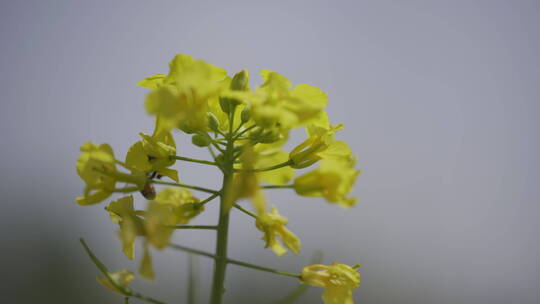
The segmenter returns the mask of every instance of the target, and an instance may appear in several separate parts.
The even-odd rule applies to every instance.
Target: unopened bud
[[[201,147],[205,147],[210,145],[211,143],[211,138],[206,134],[194,134],[192,138],[192,143],[197,146]]]
[[[230,85],[230,89],[232,90],[239,91],[247,91],[249,88],[249,72],[246,70],[242,70],[234,75]]]
[[[249,121],[251,117],[251,111],[247,107],[243,109],[241,113],[241,122],[244,123],[245,123]]]
[[[275,130],[268,130],[264,132],[257,138],[258,142],[263,143],[272,143],[277,141],[281,138],[281,134]]]
[[[219,122],[217,118],[214,114],[209,112],[207,115],[208,119],[208,125],[211,130],[217,133],[218,131],[219,133]]]

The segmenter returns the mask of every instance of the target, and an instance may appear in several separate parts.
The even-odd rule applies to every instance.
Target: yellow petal
[[[156,89],[162,85],[166,76],[167,75],[161,74],[158,74],[148,77],[137,83],[139,86],[150,89]]]
[[[124,269],[113,273],[109,273],[109,277],[114,281],[116,285],[125,288],[132,282],[134,278],[134,274],[129,271]],[[119,293],[123,295],[124,293],[120,290],[105,277],[97,277],[98,282],[110,290],[114,292]]]
[[[152,258],[151,256],[147,245],[145,245],[144,252],[144,254],[140,265],[139,272],[143,277],[147,279],[152,280],[156,277],[154,272]]]

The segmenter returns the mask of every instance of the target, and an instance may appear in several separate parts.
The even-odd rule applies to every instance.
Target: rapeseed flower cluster
[[[170,62],[168,74],[156,74],[140,81],[139,85],[150,90],[144,102],[147,113],[155,117],[155,125],[151,136],[141,131],[140,139],[131,145],[124,159],[118,159],[109,144],[84,143],[77,164],[77,172],[86,185],[82,196],[75,199],[79,205],[97,205],[115,194],[123,195],[113,200],[105,207],[113,223],[117,224],[123,253],[130,259],[135,259],[135,244],[137,239],[141,239],[143,253],[138,272],[144,277],[151,279],[155,277],[151,251],[170,247],[173,234],[179,229],[208,229],[217,231],[216,254],[203,253],[216,261],[211,299],[212,304],[221,304],[226,265],[233,262],[227,256],[227,237],[230,211],[238,210],[254,218],[254,227],[262,232],[263,245],[280,257],[288,252],[300,253],[302,241],[287,227],[288,219],[280,214],[275,206],[270,207],[265,192],[269,189],[293,189],[299,196],[320,197],[329,203],[348,208],[355,205],[356,199],[350,193],[360,171],[356,167],[356,159],[347,143],[336,138],[336,134],[345,127],[341,124],[331,124],[325,109],[328,103],[328,95],[318,88],[307,84],[293,85],[284,75],[268,70],[261,70],[262,85],[251,88],[249,72],[243,70],[230,77],[226,70],[187,55],[179,54]],[[289,274],[304,283],[325,288],[322,301],[327,304],[353,304],[352,291],[360,285],[360,276],[355,267],[335,263],[331,265],[316,264],[305,267],[301,274]],[[223,187],[218,190],[186,184],[181,181],[182,167],[172,168],[179,160],[217,167],[223,175]],[[126,288],[135,276],[125,269],[97,279],[105,286],[128,297],[147,298]],[[179,131],[189,135],[194,145],[208,149],[213,160],[195,159],[179,155],[173,134]],[[190,221],[204,211],[207,204],[219,197],[221,201],[218,225],[188,225]],[[289,152],[285,147],[293,130],[299,128],[305,129],[306,139]],[[138,191],[147,202],[144,208],[138,208],[134,196]],[[206,192],[210,196],[202,200],[194,196],[191,191]],[[244,199],[251,201],[252,212],[241,205]],[[240,265],[265,271],[269,269],[240,262]],[[175,248],[186,248],[175,244]]]

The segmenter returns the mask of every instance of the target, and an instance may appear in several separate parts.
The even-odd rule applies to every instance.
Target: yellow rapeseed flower
[[[282,163],[289,161],[289,154],[280,147],[286,142],[286,139],[270,144],[257,144],[254,148],[255,156],[254,167],[259,168],[266,168]],[[273,170],[258,172],[257,175],[259,179],[269,184],[282,185],[286,184],[293,178],[295,170],[289,166],[285,166],[280,168]]]
[[[80,147],[81,153],[77,161],[77,173],[86,184],[83,197],[77,197],[76,200],[80,205],[89,205],[98,203],[108,198],[114,191],[116,179],[108,175],[103,174],[102,171],[112,172],[116,172],[115,158],[112,148],[107,144],[97,145],[88,141]]]
[[[262,239],[265,241],[265,248],[271,248],[274,253],[279,256],[284,255],[287,251],[286,247],[296,254],[300,252],[301,246],[301,242],[299,238],[286,228],[288,221],[285,217],[281,216],[275,207],[273,207],[271,212],[263,213],[258,216],[256,222],[256,227],[265,234]],[[283,246],[277,239],[278,236],[283,244]]]
[[[336,131],[342,130],[344,126],[341,124],[333,126],[328,122],[328,118],[326,112],[319,116],[317,121],[311,124],[306,127],[308,138],[290,152],[289,157],[294,164],[290,165],[294,168],[304,168],[309,166],[322,159],[331,159],[329,158],[339,159],[347,162],[354,163],[355,159],[349,146],[343,141],[339,141],[334,139]]]
[[[123,247],[122,252],[130,259],[134,259],[134,249],[136,237],[145,235],[143,220],[138,216],[134,208],[133,200],[133,196],[126,196],[113,201],[105,208],[109,213],[110,217],[113,222],[118,224],[120,229],[119,234]]]
[[[148,203],[147,211],[146,211],[144,219],[144,227],[146,236],[146,240],[156,248],[159,249],[164,249],[169,243],[169,241],[174,230],[173,226],[177,223],[176,215],[172,211],[172,206],[158,203],[153,201]]]
[[[334,263],[330,265],[317,264],[304,267],[302,271],[302,281],[307,284],[324,288],[322,299],[325,304],[354,304],[352,293],[354,289],[358,288],[360,285],[360,275],[356,269],[344,264]]]
[[[178,225],[187,224],[192,219],[204,211],[205,207],[198,204],[200,200],[192,195],[190,190],[179,188],[165,188],[159,192],[154,200],[157,204],[170,206],[171,212],[176,216],[174,224]]]
[[[159,74],[141,81],[139,84],[145,87],[153,89],[146,99],[146,108],[149,114],[153,114],[163,119],[163,129],[168,130],[177,127],[188,133],[207,130],[207,123],[208,101],[216,98],[223,89],[226,89],[230,81],[225,70],[184,54],[177,54],[170,64],[169,74],[163,77]]]
[[[261,70],[261,75],[263,79],[264,83],[253,92],[248,91],[244,92],[225,92],[227,96],[238,99],[250,106],[251,116],[257,125],[263,128],[269,128],[277,126],[283,130],[287,130],[311,123],[317,119],[322,113],[322,109],[326,107],[328,99],[327,95],[322,91],[316,87],[305,84],[301,84],[297,85],[293,88],[289,80],[284,76],[278,73],[267,70]]]
[[[134,259],[134,250],[135,240],[137,236],[142,236],[146,238],[144,245],[144,254],[141,262],[140,273],[145,277],[151,279],[153,278],[152,262],[148,246],[150,244],[160,250],[165,248],[169,243],[170,238],[174,230],[173,226],[177,223],[177,217],[171,210],[171,206],[166,204],[162,204],[155,202],[150,202],[146,211],[135,211],[132,196],[127,196],[111,202],[106,208],[113,222],[118,223],[120,228],[119,235],[123,245],[123,253],[130,259]]]
[[[323,197],[329,202],[336,203],[345,208],[353,206],[356,202],[356,198],[346,197],[352,189],[360,170],[354,169],[354,162],[350,162],[338,159],[331,159],[322,160],[319,168],[301,175],[294,180],[294,188],[297,193],[302,196]]]
[[[159,131],[158,119],[157,118],[156,129],[153,135],[151,136],[141,132],[140,135],[142,139],[131,146],[127,153],[125,163],[128,168],[142,172],[147,173],[155,172],[159,175],[168,177],[177,182],[179,181],[177,170],[167,168],[175,164],[175,160],[169,157],[176,155],[176,147],[174,139],[172,135],[169,131]]]
[[[120,270],[112,273],[108,273],[110,278],[112,279],[117,286],[127,289],[128,285],[132,282],[134,278],[134,274],[130,271],[123,269],[125,270]],[[119,293],[123,295],[124,293],[120,290],[105,277],[97,277],[98,282],[110,290],[114,292]]]
[[[249,145],[245,145],[243,150],[241,171],[234,174],[232,182],[228,187],[226,201],[229,208],[238,200],[243,198],[247,198],[251,199],[253,207],[258,215],[266,211],[266,200],[261,188],[256,172],[253,171],[256,157],[253,147]]]
[[[286,129],[300,126],[307,123],[318,115],[327,104],[327,95],[318,88],[305,84],[300,84],[292,88],[289,80],[281,74],[267,70],[262,70],[261,73],[264,83],[257,89],[257,93],[262,94],[264,99],[254,104],[252,114],[255,120],[261,122],[262,125],[272,125],[278,122]]]
[[[144,277],[151,280],[155,278],[155,273],[153,267],[153,263],[149,248],[147,243],[145,243],[144,246],[144,250],[143,257],[140,264],[139,269],[139,274],[140,274]]]

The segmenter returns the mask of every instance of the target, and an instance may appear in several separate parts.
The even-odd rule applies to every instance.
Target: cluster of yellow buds
[[[77,172],[86,185],[83,196],[75,198],[80,205],[95,205],[118,193],[124,195],[110,202],[105,209],[114,223],[118,224],[123,253],[130,259],[135,258],[135,242],[137,238],[143,239],[143,252],[139,272],[145,278],[155,278],[150,249],[174,248],[209,257],[215,260],[211,304],[220,304],[223,298],[226,265],[232,264],[294,277],[303,283],[324,288],[323,301],[327,304],[353,304],[352,291],[360,285],[360,275],[356,268],[341,264],[306,266],[300,274],[285,272],[230,259],[227,254],[229,216],[234,209],[253,217],[255,227],[263,233],[264,246],[280,257],[288,251],[299,253],[301,249],[301,240],[287,228],[288,220],[280,214],[275,206],[268,206],[265,191],[269,189],[293,189],[299,196],[323,197],[326,201],[349,209],[357,200],[349,195],[360,171],[356,168],[356,159],[347,143],[335,139],[336,131],[343,130],[343,124],[332,125],[325,110],[329,98],[323,91],[311,85],[301,84],[293,86],[285,76],[268,70],[261,70],[262,84],[252,90],[249,84],[249,73],[243,70],[230,77],[224,69],[180,53],[170,62],[168,74],[159,74],[143,79],[139,85],[150,90],[145,100],[147,113],[156,117],[152,135],[140,132],[141,139],[132,145],[123,160],[117,160],[110,145],[83,144],[77,164]],[[221,171],[223,178],[222,189],[214,189],[182,183],[177,170],[172,168],[178,161],[191,162],[215,167]],[[97,279],[106,287],[125,296],[127,301],[131,296],[154,303],[161,302],[135,292],[126,286],[134,279],[133,273],[126,270],[110,273],[83,242],[85,248],[104,276]],[[200,229],[215,230],[217,234],[216,253],[209,253],[170,243],[173,233],[179,229]],[[192,143],[209,151],[212,160],[197,159],[178,155],[173,132],[180,131],[191,136]],[[188,225],[191,220],[205,210],[205,206],[216,198],[220,198],[218,223],[214,225]],[[290,133],[295,128],[305,128],[308,138],[290,151],[284,150]],[[133,194],[138,192],[148,201],[145,209],[137,209]],[[207,193],[208,197],[202,200],[194,196],[190,190]],[[251,208],[241,205],[244,199],[251,201]],[[317,169],[308,168],[317,164]],[[164,187],[157,192],[156,187]]]

